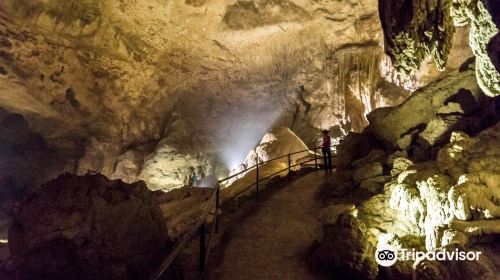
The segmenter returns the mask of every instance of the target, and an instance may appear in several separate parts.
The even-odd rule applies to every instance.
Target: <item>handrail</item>
[[[314,151],[322,147],[316,147],[312,149],[307,149],[291,153],[273,158],[253,165],[237,173],[231,175],[225,178],[218,180],[217,184],[218,183],[221,183],[228,180],[233,178],[246,172],[256,168],[258,165],[262,165],[266,163],[268,163],[272,161],[293,155],[305,152],[314,150]]]
[[[208,260],[213,233],[218,233],[219,213],[219,209],[228,202],[237,197],[256,184],[257,188],[256,196],[259,200],[259,183],[277,175],[278,174],[288,170],[288,178],[291,179],[291,168],[315,161],[315,168],[318,169],[318,155],[316,151],[321,147],[316,147],[312,149],[306,149],[270,159],[262,162],[258,162],[258,156],[256,164],[237,173],[217,181],[215,188],[211,195],[203,212],[195,226],[181,237],[180,241],[150,277],[151,280],[156,280],[160,278],[187,245],[193,238],[196,232],[200,231],[200,279],[203,278]],[[256,168],[256,181],[230,197],[223,202],[220,201],[220,184],[235,177],[245,173]],[[259,166],[282,158],[287,158],[288,162],[288,166],[281,170],[273,173],[263,178],[259,178]],[[291,165],[291,156],[301,153],[313,151],[314,158],[309,160]],[[209,214],[213,215],[213,222],[211,231],[207,243],[206,238],[206,225]],[[212,206],[215,201],[215,213],[209,213]]]

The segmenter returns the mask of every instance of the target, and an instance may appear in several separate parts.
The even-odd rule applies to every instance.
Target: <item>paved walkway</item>
[[[304,260],[306,252],[319,233],[318,213],[320,206],[314,199],[314,193],[317,188],[325,179],[325,174],[321,171],[316,171],[295,180],[278,190],[267,193],[261,196],[261,200],[258,207],[238,224],[233,226],[229,232],[228,238],[223,247],[219,247],[221,258],[218,262],[218,266],[213,266],[209,269],[208,279],[247,280],[266,279],[315,279],[308,270]]]

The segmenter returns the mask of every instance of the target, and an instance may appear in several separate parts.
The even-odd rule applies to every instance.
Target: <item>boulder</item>
[[[379,162],[375,162],[364,166],[358,169],[356,169],[353,175],[353,180],[358,183],[366,179],[375,177],[379,176],[383,174],[383,167],[381,163]]]
[[[365,157],[357,160],[352,163],[353,167],[356,169],[360,168],[365,165],[376,162],[383,163],[387,160],[387,156],[386,152],[380,149],[374,149],[369,152],[369,154]]]
[[[458,95],[471,95],[476,102],[481,94],[476,82],[476,78],[473,71],[466,71],[466,72],[451,74],[441,80],[432,83],[414,92],[413,95],[400,105],[391,108],[377,109],[370,113],[367,117],[370,123],[370,126],[378,138],[385,140],[404,150],[411,141],[411,137],[405,141],[399,140],[416,132],[424,131],[429,123],[434,119],[438,118],[438,110],[448,102],[449,98]],[[433,139],[442,135],[452,126],[450,125],[440,131],[438,135],[434,135]]]
[[[355,215],[357,214],[357,210],[354,204],[344,203],[340,203],[342,204],[334,204],[324,208],[321,210],[320,217],[322,224],[327,225],[333,225],[337,223],[339,216],[340,216],[344,214],[350,214]]]
[[[326,274],[326,275],[335,279],[375,279],[377,272],[377,265],[374,258],[374,248],[368,241],[368,237],[364,224],[350,214],[341,214],[336,219],[330,220],[335,224],[328,224],[324,226],[324,238],[317,249],[313,253],[310,261],[313,268]]]
[[[151,190],[170,190],[180,188],[187,185],[187,178],[194,172],[199,174],[203,171],[211,170],[212,168],[211,162],[201,155],[179,150],[169,143],[169,139],[165,138],[158,142],[156,149],[145,159],[139,178],[145,181]]]
[[[365,179],[360,182],[360,188],[368,191],[371,193],[377,193],[383,190],[384,186],[385,183],[390,180],[390,176],[375,176],[377,177],[373,177]]]
[[[353,162],[364,157],[368,156],[370,152],[374,149],[379,148],[384,148],[384,144],[378,140],[374,139],[373,135],[369,135],[368,133],[349,133],[341,142],[338,147],[337,160],[337,170],[344,170],[351,169]]]
[[[391,176],[395,176],[406,170],[411,166],[413,165],[413,162],[404,157],[398,157],[393,159],[391,164],[392,166],[392,168],[390,172]]]
[[[262,138],[258,146],[253,150],[249,152],[244,161],[245,166],[249,167],[255,165],[257,161],[262,162],[281,156],[300,151],[307,150],[308,148],[304,142],[287,127],[277,127],[269,130]],[[305,152],[297,154],[291,156],[291,161],[294,163],[310,155],[310,151],[305,151]],[[288,163],[288,159],[285,157],[279,160]]]
[[[352,181],[352,171],[348,171],[336,170],[331,179],[320,185],[315,193],[315,198],[322,200],[328,200],[337,197],[341,197],[351,192],[354,185]]]
[[[128,184],[118,180],[110,181],[101,175],[91,175],[79,176],[64,174],[43,185],[37,190],[25,198],[16,214],[9,233],[9,245],[18,276],[23,279],[138,279],[165,248],[168,240],[164,217],[153,196],[143,182]]]

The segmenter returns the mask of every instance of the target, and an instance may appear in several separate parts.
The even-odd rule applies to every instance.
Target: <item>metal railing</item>
[[[203,279],[206,269],[210,252],[210,247],[213,235],[218,232],[219,226],[219,220],[220,208],[236,197],[247,191],[254,186],[256,187],[256,199],[259,200],[259,183],[269,179],[285,171],[288,171],[288,180],[291,181],[292,172],[292,168],[309,163],[314,161],[314,168],[319,169],[318,159],[323,158],[316,151],[322,147],[317,147],[313,149],[307,149],[291,153],[264,161],[260,162],[237,173],[218,181],[210,197],[204,210],[197,223],[186,233],[182,236],[175,246],[173,250],[164,260],[154,272],[149,279],[154,280],[160,279],[174,261],[193,238],[198,231],[200,237],[199,252],[199,279]],[[255,169],[256,171],[256,179],[253,183],[227,198],[225,201],[221,201],[220,195],[221,183],[228,181],[241,175],[245,175]],[[287,167],[281,170],[275,172],[262,178],[259,177],[259,169],[264,165],[274,161],[277,161],[286,157]],[[292,164],[292,156],[298,154],[308,152],[303,158],[311,157],[310,151],[315,158]],[[209,215],[213,216],[211,228],[207,240],[207,224],[209,224]],[[210,213],[210,210],[215,202],[215,211]]]

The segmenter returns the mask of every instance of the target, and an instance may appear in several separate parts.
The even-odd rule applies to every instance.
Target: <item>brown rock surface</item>
[[[17,212],[9,234],[9,245],[17,272],[22,279],[137,279],[165,247],[167,240],[165,220],[151,193],[142,182],[129,185],[120,181],[110,181],[101,175],[86,175],[81,177],[64,174],[40,187],[23,201]]]

